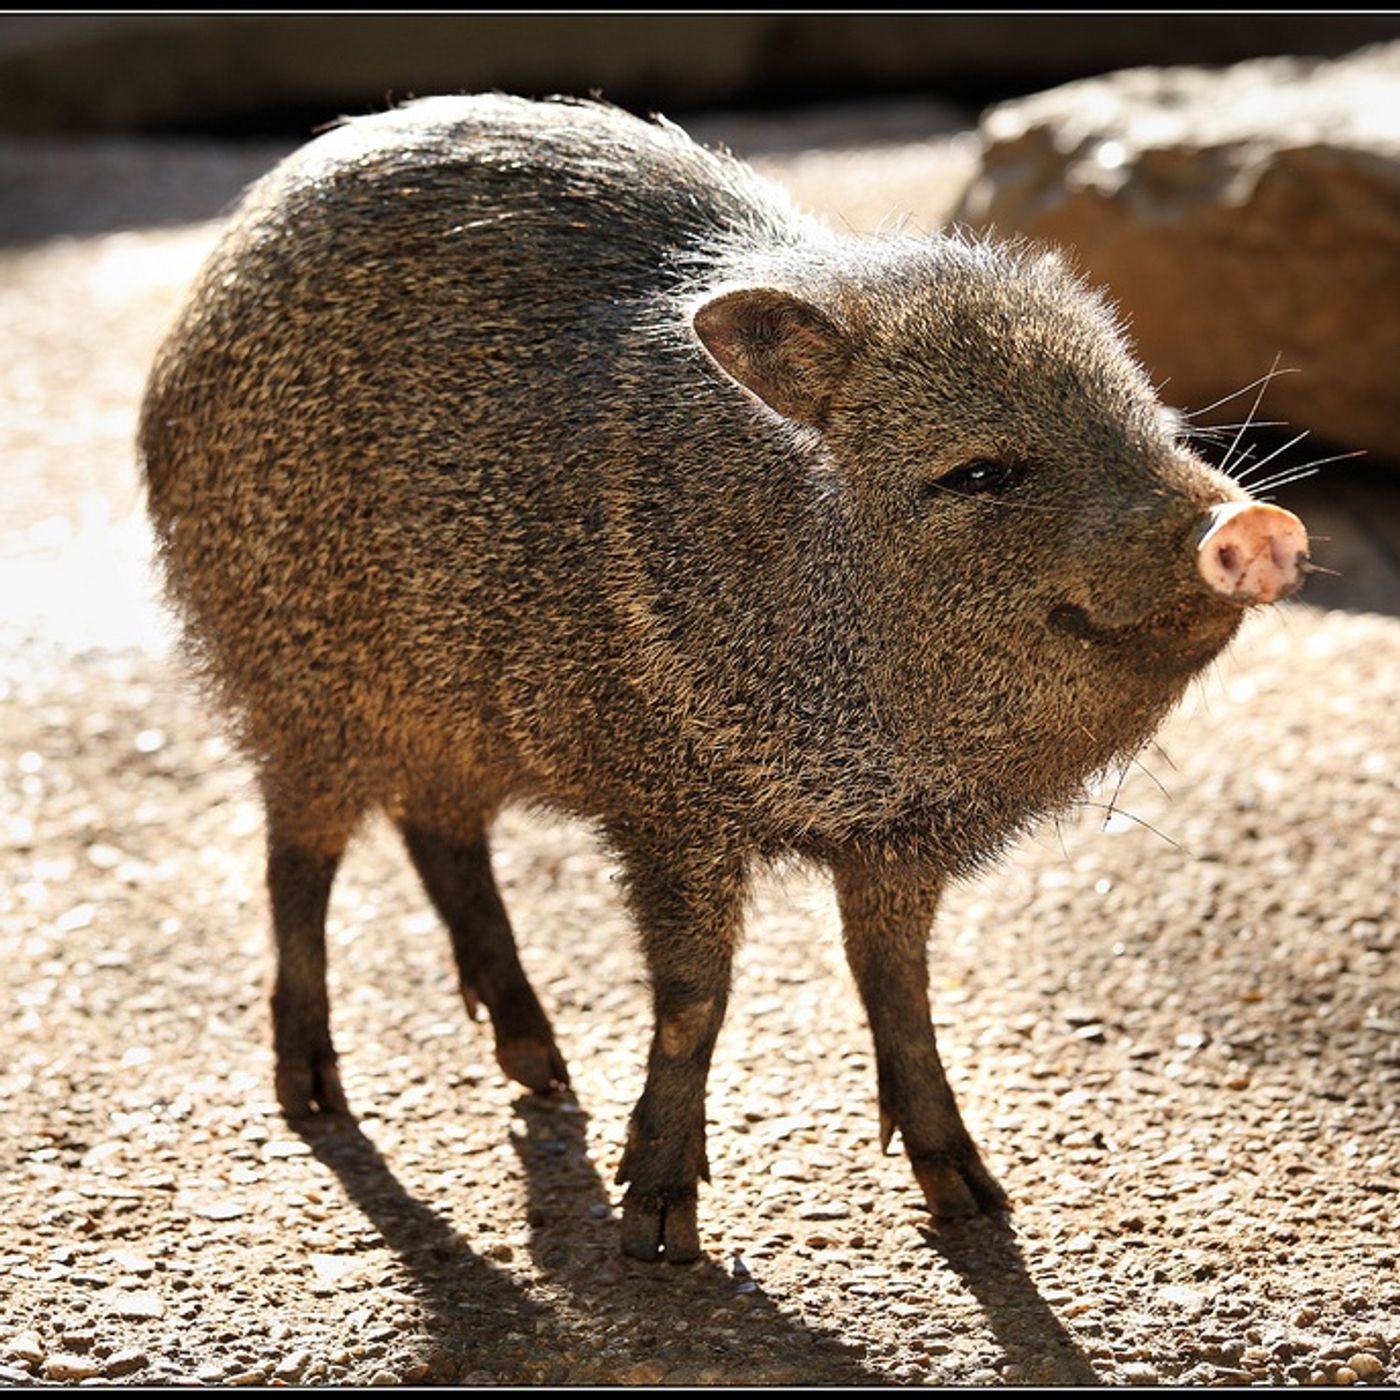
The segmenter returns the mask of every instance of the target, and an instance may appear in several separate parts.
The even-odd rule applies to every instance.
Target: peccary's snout
[[[1201,579],[1214,594],[1242,605],[1273,602],[1296,591],[1302,585],[1308,556],[1308,535],[1301,521],[1289,511],[1273,505],[1252,501],[1234,501],[1215,506],[1203,520],[1195,561]]]

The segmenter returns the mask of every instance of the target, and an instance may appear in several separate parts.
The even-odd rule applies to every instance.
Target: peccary
[[[707,1177],[703,1097],[752,868],[786,854],[833,871],[848,955],[874,1033],[883,1142],[897,1127],[932,1212],[948,1217],[1003,1207],[1006,1198],[964,1128],[939,1061],[927,1000],[926,941],[944,883],[984,865],[1034,818],[1075,801],[1087,779],[1139,747],[1253,604],[1289,593],[1302,581],[1308,539],[1299,521],[1201,463],[1133,358],[1108,308],[1051,253],[955,236],[848,238],[829,231],[729,154],[698,148],[678,128],[594,103],[486,97],[433,98],[338,126],[252,186],[157,358],[139,440],[168,584],[195,655],[257,767],[267,811],[269,887],[278,958],[272,1001],[278,1100],[287,1116],[347,1113],[328,1026],[323,925],[330,885],[352,829],[370,808],[387,810],[450,933],[466,1002],[486,1004],[504,1072],[542,1093],[568,1081],[549,1023],[522,971],[489,863],[488,826],[503,803],[538,801],[591,821],[617,855],[652,980],[655,1022],[646,1079],[621,1162],[623,1250],[640,1258],[695,1259],[697,1179]]]

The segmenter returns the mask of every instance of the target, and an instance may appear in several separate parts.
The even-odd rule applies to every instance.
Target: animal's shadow
[[[526,1094],[514,1106],[519,1126],[510,1135],[526,1179],[532,1262],[549,1287],[536,1292],[475,1251],[443,1216],[407,1191],[378,1150],[351,1119],[293,1125],[398,1256],[411,1288],[436,1318],[428,1352],[430,1381],[544,1384],[671,1382],[857,1385],[890,1384],[890,1379],[860,1360],[860,1343],[804,1324],[763,1291],[761,1274],[732,1273],[710,1256],[683,1268],[627,1260],[618,1254],[618,1225],[608,1191],[587,1151],[587,1116],[570,1096],[548,1100]],[[930,1243],[976,1297],[1006,1358],[1042,1383],[1095,1384],[1098,1379],[1027,1274],[1011,1229],[1004,1221],[983,1220],[927,1233]],[[597,1351],[596,1328],[583,1331],[570,1319],[570,1314],[619,1319],[602,1354]],[[566,1306],[552,1306],[539,1291],[567,1300]]]
[[[1087,1358],[1043,1298],[1028,1273],[1015,1233],[1005,1215],[945,1223],[936,1230],[924,1229],[927,1244],[940,1255],[978,1301],[1007,1360],[1025,1384],[1092,1386],[1102,1384]]]
[[[586,1151],[586,1117],[570,1097],[555,1100],[525,1096],[515,1105],[520,1128],[511,1132],[527,1181],[531,1252],[539,1274],[568,1297],[568,1308],[557,1308],[482,1254],[436,1210],[413,1196],[353,1119],[308,1120],[291,1124],[398,1256],[409,1287],[436,1318],[425,1381],[532,1384],[582,1384],[675,1381],[732,1383],[761,1378],[801,1380],[804,1367],[833,1384],[879,1384],[882,1378],[862,1365],[850,1345],[790,1320],[747,1276],[735,1277],[709,1258],[681,1269],[629,1260],[618,1254],[617,1222],[605,1187]],[[580,1329],[569,1317],[571,1312],[620,1321],[604,1353],[597,1352],[596,1328]],[[717,1326],[728,1332],[722,1350],[711,1348]]]

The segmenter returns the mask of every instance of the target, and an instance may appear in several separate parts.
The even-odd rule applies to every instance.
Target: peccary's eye
[[[931,485],[936,489],[963,495],[999,495],[1010,491],[1022,478],[1025,470],[1021,465],[991,458],[979,458],[970,461],[941,477]]]

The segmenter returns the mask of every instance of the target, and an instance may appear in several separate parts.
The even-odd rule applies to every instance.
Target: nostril
[[[1240,552],[1236,546],[1229,544],[1223,544],[1218,547],[1216,556],[1218,565],[1226,577],[1236,577],[1240,571],[1241,563]]]

